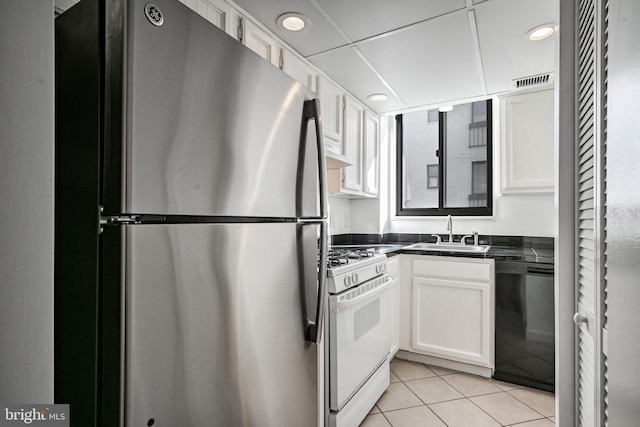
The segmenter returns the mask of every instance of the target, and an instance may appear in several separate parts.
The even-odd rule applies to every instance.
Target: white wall
[[[329,208],[330,230],[330,235],[343,234],[347,234],[351,233],[350,221],[351,213],[350,201],[348,199],[340,197],[329,196]]]
[[[49,0],[28,1],[20,0],[1,0],[0,5],[0,135],[0,275],[0,403],[53,403],[53,176],[54,147],[53,71],[54,59],[53,2]]]

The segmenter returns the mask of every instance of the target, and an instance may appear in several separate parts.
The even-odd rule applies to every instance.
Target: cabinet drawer
[[[492,268],[493,260],[482,259],[482,260],[441,257],[421,257],[421,259],[413,259],[413,275],[440,278],[457,279],[473,281],[490,282],[492,275]]]

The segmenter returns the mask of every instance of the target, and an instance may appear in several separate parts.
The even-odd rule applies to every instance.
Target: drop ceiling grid
[[[323,15],[309,0],[274,0],[270,1],[258,0],[232,0],[240,7],[292,47],[299,53],[305,57],[349,44]],[[311,23],[308,29],[294,33],[279,28],[276,23],[277,17],[286,12],[300,12],[309,18]]]
[[[384,0],[315,0],[331,17],[334,21],[352,41],[358,41],[419,22],[465,8],[465,0],[396,0],[392,1]]]
[[[376,74],[358,55],[354,48],[348,46],[330,51],[324,54],[315,56],[310,58],[311,62],[326,73],[330,77],[339,84],[344,87],[349,89],[350,93],[363,102],[377,113],[406,109],[407,105],[400,99],[394,96]],[[390,97],[384,102],[371,102],[366,97],[373,93],[385,93]]]
[[[386,36],[357,43],[355,44],[385,80],[411,108],[426,105],[483,95],[481,80],[478,69],[473,39],[466,9],[443,16]]]
[[[480,49],[483,61],[487,92],[491,94],[510,90],[512,79],[553,71],[555,67],[555,37],[533,43],[525,37],[527,31],[541,24],[558,21],[555,15],[555,0],[493,0],[476,5],[475,11]]]

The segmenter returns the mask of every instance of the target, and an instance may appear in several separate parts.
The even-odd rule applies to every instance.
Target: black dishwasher
[[[554,308],[554,268],[552,264],[516,261],[496,261],[495,304],[495,366],[494,379],[553,392],[555,388],[555,349]]]

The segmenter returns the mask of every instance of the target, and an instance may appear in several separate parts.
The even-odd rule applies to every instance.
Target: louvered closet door
[[[580,0],[578,14],[578,75],[577,146],[577,259],[577,309],[574,318],[576,325],[576,365],[577,419],[580,426],[593,427],[605,425],[606,420],[605,389],[605,377],[603,346],[605,267],[605,228],[604,217],[605,197],[604,160],[606,135],[606,22],[607,0]]]

